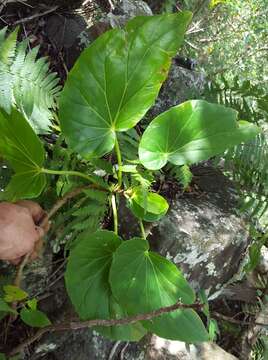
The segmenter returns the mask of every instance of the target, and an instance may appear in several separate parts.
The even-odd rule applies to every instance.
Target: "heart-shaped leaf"
[[[71,252],[65,275],[66,287],[71,300],[77,312],[82,320],[95,319],[108,319],[125,317],[126,313],[122,309],[116,302],[112,295],[108,277],[114,251],[122,242],[121,238],[116,235],[112,232],[103,230],[92,234],[84,234],[79,237],[78,244]],[[124,340],[139,340],[146,332],[139,323],[133,325],[108,327],[102,328],[98,327],[97,331],[110,338]]]
[[[133,127],[137,124],[155,101],[162,83],[165,79],[171,62],[171,57],[175,55],[183,40],[184,33],[191,18],[191,12],[181,12],[176,14],[163,15],[148,17],[139,17],[130,21],[124,29],[113,29],[100,36],[90,47],[83,51],[69,75],[61,95],[60,106],[60,120],[63,131],[70,146],[84,157],[100,157],[113,149],[115,143],[116,131],[124,131]]]
[[[23,322],[30,326],[35,327],[41,328],[44,327],[49,326],[51,323],[46,314],[41,311],[37,310],[23,308],[20,313],[20,316]]]
[[[162,168],[168,161],[176,165],[190,164],[205,160],[215,155],[223,152],[228,148],[249,140],[259,133],[259,127],[244,121],[237,123],[237,112],[232,109],[216,104],[211,104],[202,100],[192,100],[174,107],[155,118],[146,129],[142,137],[139,148],[139,157],[143,165],[148,169],[155,170]]]
[[[149,192],[140,187],[135,188],[131,197],[129,200],[129,206],[134,215],[139,218],[149,222],[157,221],[165,215],[167,211],[169,206],[166,200],[160,195],[156,193]]]
[[[180,301],[186,304],[190,304],[194,302],[195,296],[193,291],[176,266],[166,259],[155,253],[149,251],[149,245],[147,241],[143,239],[132,239],[121,244],[115,252],[110,272],[110,281],[113,293],[119,303],[127,309],[128,313],[135,314],[149,312],[163,307],[168,306]],[[206,330],[202,322],[196,313],[190,309],[178,310],[144,322],[145,327],[156,334],[167,338],[190,342],[206,341],[208,339]]]
[[[3,198],[14,201],[15,200],[23,198],[31,198],[39,196],[45,186],[46,182],[45,175],[40,172],[44,162],[44,150],[41,142],[28,123],[19,112],[14,109],[8,116],[4,111],[0,111],[0,131],[1,135],[0,140],[0,154],[5,158],[16,173],[12,178],[6,190],[3,195]]]

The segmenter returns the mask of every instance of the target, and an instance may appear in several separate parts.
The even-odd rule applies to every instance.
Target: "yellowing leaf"
[[[28,293],[16,286],[12,285],[7,285],[3,287],[4,293],[5,293],[4,298],[5,301],[8,302],[20,301],[25,299],[28,297]]]

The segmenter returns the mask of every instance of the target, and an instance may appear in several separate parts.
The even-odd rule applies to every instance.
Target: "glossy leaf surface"
[[[223,152],[228,148],[249,140],[256,136],[259,131],[258,127],[245,121],[237,123],[237,112],[231,109],[220,105],[212,104],[202,100],[192,100],[174,107],[155,118],[146,129],[142,137],[139,148],[139,156],[142,163],[146,168],[154,170],[160,169],[168,162],[177,165],[190,164],[205,160],[215,155]]]
[[[113,29],[100,36],[90,47],[83,51],[69,75],[61,96],[60,105],[60,122],[64,133],[70,146],[84,157],[100,157],[113,149],[117,131],[124,131],[135,126],[153,104],[159,92],[161,85],[166,78],[172,57],[176,54],[183,40],[184,33],[191,18],[191,13],[187,12],[147,17],[137,17],[130,21],[124,29]]]
[[[129,201],[129,206],[131,210],[135,216],[148,222],[152,222],[158,220],[165,215],[167,211],[169,206],[166,200],[160,195],[156,193],[145,191],[141,188],[136,188],[134,192]]]
[[[45,327],[51,324],[51,323],[46,314],[41,311],[37,310],[23,308],[20,313],[20,316],[23,322],[32,327],[36,327],[40,328]]]
[[[108,278],[110,267],[112,261],[113,253],[122,242],[121,238],[116,235],[112,232],[103,230],[92,234],[83,234],[80,238],[77,245],[71,253],[68,263],[65,277],[67,290],[71,300],[77,312],[82,320],[120,318],[126,316],[121,308],[116,302],[112,295]],[[108,337],[113,339],[136,340],[140,339],[145,333],[144,329],[140,332],[141,324],[137,326],[133,325],[97,328],[97,331]]]
[[[162,307],[171,305],[179,301],[188,304],[194,303],[195,296],[193,291],[176,266],[166,259],[155,253],[149,251],[149,245],[146,240],[134,238],[121,244],[114,255],[110,273],[110,281],[113,293],[121,305],[125,307],[130,314],[135,314],[149,312],[158,309]],[[163,315],[152,320],[143,322],[144,326],[151,331],[163,337],[173,339],[190,342],[204,341],[207,340],[207,334],[202,322],[196,313],[192,310],[178,310],[171,313]]]
[[[0,110],[0,131],[1,135],[0,140],[0,155],[4,157],[9,163],[16,174],[12,178],[4,194],[4,198],[12,201],[23,198],[31,198],[36,197],[40,194],[44,187],[46,182],[45,175],[40,172],[44,162],[44,150],[41,142],[28,123],[19,112],[13,109],[10,115]]]

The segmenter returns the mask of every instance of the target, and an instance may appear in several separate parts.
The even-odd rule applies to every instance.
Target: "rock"
[[[204,343],[198,345],[194,345],[186,346],[185,343],[178,341],[172,341],[160,338],[154,335],[151,338],[149,351],[147,359],[158,360],[213,360],[211,359],[220,360],[237,360],[237,358],[230,354],[226,352],[216,344],[210,342]]]
[[[195,290],[205,289],[208,295],[213,296],[227,284],[238,271],[240,263],[249,243],[248,231],[244,222],[235,212],[236,204],[236,195],[231,182],[218,170],[208,167],[201,167],[195,170],[195,182],[201,191],[199,195],[184,194],[185,196],[176,196],[171,200],[169,212],[152,231],[151,242],[156,251],[168,258],[181,268]]]
[[[228,353],[221,348],[216,344],[208,342],[209,343],[205,343],[198,345],[194,346],[190,346],[191,360],[213,360],[211,359],[220,360],[239,360],[234,356]]]
[[[74,15],[67,17],[60,15],[53,15],[48,18],[46,25],[46,32],[49,39],[57,48],[59,51],[63,48],[69,49],[73,46],[77,38],[80,34],[85,29],[87,25],[85,21],[82,17],[78,15]]]
[[[147,118],[151,119],[163,112],[169,109],[170,107],[175,106],[187,100],[193,99],[200,98],[202,92],[204,88],[206,80],[204,74],[196,71],[190,70],[183,68],[176,63],[176,57],[172,63],[167,80],[166,80],[161,89],[158,97],[154,106],[150,110],[146,117]]]
[[[56,49],[59,54],[64,50],[66,66],[69,69],[71,69],[74,63],[80,54],[83,47],[80,46],[81,38],[81,34],[83,34],[87,26],[87,23],[83,17],[79,15],[72,14],[68,16],[58,15],[53,15],[48,18],[46,25],[45,31],[51,43]]]
[[[112,28],[124,26],[127,21],[134,17],[139,16],[148,16],[152,15],[152,12],[150,8],[146,2],[139,0],[121,0],[116,6],[114,10],[108,14],[106,19],[110,24]]]
[[[66,332],[59,334],[51,334],[36,347],[33,355],[26,359],[33,360],[37,360],[41,359],[46,360],[77,360],[104,360],[108,359],[141,360],[209,360],[213,359],[222,360],[238,360],[233,355],[229,354],[217,345],[212,343],[204,343],[197,345],[191,345],[187,347],[183,342],[177,341],[173,341],[161,338],[155,335],[149,335],[137,343],[129,342],[111,342],[99,335],[95,331],[89,330],[78,330],[71,332]]]

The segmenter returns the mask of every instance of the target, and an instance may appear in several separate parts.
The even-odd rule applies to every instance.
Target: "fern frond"
[[[238,185],[238,190],[241,200],[241,211],[248,214],[252,219],[257,217],[263,226],[268,225],[268,145],[267,134],[264,132],[248,143],[239,145],[234,148],[227,151],[223,156],[225,161],[224,170],[228,172]],[[222,76],[219,80],[210,85],[205,93],[206,98],[224,105],[229,106],[237,110],[239,119],[246,120],[262,126],[266,120],[267,122],[268,110],[267,102],[268,96],[265,92],[265,89],[253,84],[249,81],[239,82],[238,77],[235,77],[232,82],[228,81]]]
[[[188,165],[184,165],[182,166],[173,166],[171,170],[171,175],[177,179],[182,186],[184,191],[191,183],[193,176],[193,175]]]
[[[57,101],[57,97],[60,91],[59,80],[56,73],[50,73],[47,58],[41,58],[37,59],[39,46],[27,52],[27,41],[17,43],[17,38],[18,28],[5,38],[6,28],[0,31],[0,105],[6,112],[10,112],[12,106],[16,106],[25,116],[36,132],[41,133],[45,133],[49,131],[49,126],[53,117],[52,112],[56,109]]]
[[[8,66],[10,66],[12,63],[13,59],[15,55],[16,47],[17,36],[18,32],[18,27],[14,32],[10,33],[6,38],[0,45],[0,61],[4,64]]]
[[[146,190],[146,189],[150,188],[155,179],[151,171],[147,170],[137,170],[137,172],[131,173],[131,187],[140,186],[144,189]]]
[[[53,230],[57,233],[57,238],[53,248],[55,252],[59,251],[61,246],[64,245],[66,251],[76,244],[76,240],[81,232],[93,233],[100,227],[106,212],[108,197],[107,192],[100,191],[96,189],[84,189],[84,196],[79,201],[79,202],[61,216]],[[68,218],[68,222],[66,225],[66,218]]]
[[[250,142],[238,146],[233,149],[228,151],[225,157],[225,168],[227,171],[231,171],[233,179],[241,186],[240,191],[244,196],[242,203],[241,211],[247,212],[252,217],[260,217],[264,214],[268,207],[268,143],[264,134],[260,134]]]
[[[138,148],[140,140],[140,137],[135,129],[131,129],[126,132],[119,132],[118,134],[118,138],[123,159],[128,160],[136,160],[138,156]]]

